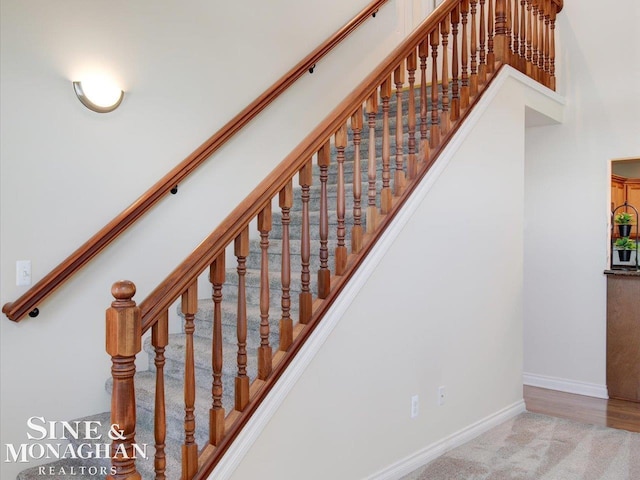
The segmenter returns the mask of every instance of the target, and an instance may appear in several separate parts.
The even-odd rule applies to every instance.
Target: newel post
[[[503,64],[508,64],[510,55],[509,46],[509,39],[507,33],[507,0],[496,0],[495,9],[495,21],[494,48],[495,60]]]
[[[112,286],[111,293],[115,299],[106,312],[106,351],[112,358],[112,371],[113,383],[111,407],[111,424],[115,427],[111,428],[110,437],[112,441],[111,449],[112,469],[106,480],[140,480],[141,476],[136,469],[134,453],[136,418],[135,394],[134,387],[135,361],[136,354],[141,350],[141,327],[140,310],[132,299],[137,288],[131,281],[119,281]]]

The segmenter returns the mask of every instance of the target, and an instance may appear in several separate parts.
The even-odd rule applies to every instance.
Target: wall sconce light
[[[74,81],[73,86],[77,97],[83,105],[93,111],[100,113],[107,113],[116,109],[121,103],[125,94],[118,86],[104,78],[99,77],[95,77],[79,81]]]

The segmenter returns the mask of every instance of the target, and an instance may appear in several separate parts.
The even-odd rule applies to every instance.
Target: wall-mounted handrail
[[[34,311],[35,307],[64,283],[74,274],[154,206],[161,199],[208,159],[215,152],[303,75],[314,68],[319,61],[370,17],[375,15],[388,0],[374,0],[350,21],[314,50],[208,139],[191,154],[150,188],[128,207],[26,292],[16,300],[5,304],[1,310],[10,320],[19,321],[27,314]]]

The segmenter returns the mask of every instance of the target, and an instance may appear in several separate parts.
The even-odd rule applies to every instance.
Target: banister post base
[[[136,290],[135,285],[128,281],[121,281],[114,284],[111,291],[115,299],[111,306],[106,312],[106,351],[112,358],[112,369],[113,384],[111,408],[111,422],[112,426],[110,434],[112,441],[111,447],[112,469],[106,480],[140,480],[142,475],[136,470],[134,446],[135,442],[136,412],[134,379],[136,354],[141,351],[141,327],[140,310],[132,299]]]
[[[510,64],[510,53],[508,43],[508,39],[506,35],[496,35],[494,38],[494,51],[495,61],[501,65]]]
[[[496,0],[495,7],[495,23],[494,48],[495,60],[502,65],[509,64],[510,62],[510,56],[509,37],[507,34],[507,7],[506,0]]]

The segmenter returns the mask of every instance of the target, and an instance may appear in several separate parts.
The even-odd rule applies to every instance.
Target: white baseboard
[[[523,381],[524,385],[532,386],[565,392],[599,398],[608,399],[608,391],[606,385],[595,384],[591,383],[572,380],[535,374],[523,373]]]
[[[516,416],[525,411],[525,405],[523,399],[490,415],[432,444],[417,452],[370,476],[365,480],[395,480],[414,471],[447,452],[473,439],[494,427]]]

